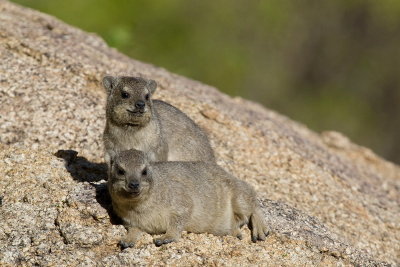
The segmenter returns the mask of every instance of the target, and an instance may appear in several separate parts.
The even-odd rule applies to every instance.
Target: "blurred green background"
[[[370,147],[379,154],[400,164],[400,0],[338,0],[332,1],[310,0],[297,1],[277,0],[205,0],[201,1],[185,0],[68,0],[16,0],[16,2],[53,15],[68,23],[88,31],[97,33],[105,39],[109,45],[136,59],[164,67],[169,70],[214,86],[231,95],[238,95],[255,100],[294,119],[304,123],[316,131],[335,130],[343,132],[357,143]]]

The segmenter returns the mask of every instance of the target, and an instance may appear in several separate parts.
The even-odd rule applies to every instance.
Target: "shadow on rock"
[[[107,183],[103,181],[107,179],[107,165],[104,163],[96,163],[88,161],[85,157],[79,157],[77,151],[71,150],[58,150],[54,155],[65,160],[65,166],[67,170],[76,181],[81,182],[88,182],[83,184],[78,193],[73,196],[78,201],[84,203],[89,203],[94,200],[93,191],[90,187],[95,188],[95,199],[107,212],[110,218],[110,222],[113,224],[122,224],[121,218],[117,217],[112,208],[111,198],[107,189]]]
[[[110,218],[110,220],[111,224],[118,225],[123,223],[121,219],[117,216],[113,210],[111,200],[111,198],[107,189],[107,183],[89,183],[95,188],[96,194],[96,200],[107,212]]]
[[[74,180],[81,182],[97,182],[103,180],[107,180],[107,165],[104,163],[96,163],[88,161],[85,157],[78,156],[78,152],[73,150],[58,150],[54,155],[65,160],[65,166],[68,172],[70,173]]]

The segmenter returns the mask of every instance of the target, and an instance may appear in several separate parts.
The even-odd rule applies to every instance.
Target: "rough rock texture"
[[[325,265],[400,265],[400,168],[376,156],[372,151],[354,144],[341,134],[336,132],[314,133],[305,127],[259,105],[239,98],[233,99],[208,86],[170,73],[165,70],[133,60],[109,48],[99,37],[83,32],[46,15],[0,0],[0,239],[0,265],[102,265],[109,266],[133,264],[142,265]],[[120,251],[116,245],[125,230],[111,211],[110,202],[105,189],[105,167],[102,163],[102,147],[101,136],[105,121],[104,116],[105,94],[100,85],[101,76],[106,75],[139,75],[157,80],[160,85],[155,97],[167,101],[185,111],[208,132],[220,165],[255,187],[261,199],[266,219],[273,231],[265,242],[251,243],[248,229],[243,241],[230,237],[218,237],[207,234],[184,233],[182,241],[158,248],[153,245],[151,236],[147,235],[133,248]],[[62,149],[79,151],[78,157],[73,151],[57,151]]]

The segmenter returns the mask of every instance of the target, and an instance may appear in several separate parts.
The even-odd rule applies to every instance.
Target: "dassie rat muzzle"
[[[152,105],[151,96],[155,90],[157,85],[153,80],[148,80],[137,77],[114,77],[108,76],[103,79],[103,83],[108,93],[107,112],[114,123],[131,126],[142,126],[150,121]]]
[[[112,116],[113,120],[119,124],[125,124],[129,125],[131,124],[135,126],[140,125],[144,125],[150,120],[151,116],[151,104],[150,100],[146,101],[138,98],[137,100],[138,96],[131,95],[126,92],[122,92],[127,95],[126,99],[122,98],[118,98],[118,96],[114,97],[114,102],[112,110]]]
[[[136,154],[132,153],[126,153],[129,151],[124,151],[118,153],[114,158],[112,165],[111,178],[110,182],[112,188],[114,192],[120,192],[121,195],[126,198],[136,198],[144,194],[150,190],[152,180],[151,173],[147,165],[147,161],[143,157],[143,152],[139,151],[138,150]],[[141,156],[139,159],[139,155]]]
[[[147,113],[147,109],[145,101],[139,100],[137,101],[136,101],[133,107],[130,107],[125,110],[129,111],[127,112],[134,116],[139,116],[139,117],[143,116],[146,111]]]
[[[135,179],[129,180],[129,178],[126,182],[125,187],[125,191],[131,195],[132,196],[136,196],[140,194],[142,189],[141,186],[140,181],[139,181]]]

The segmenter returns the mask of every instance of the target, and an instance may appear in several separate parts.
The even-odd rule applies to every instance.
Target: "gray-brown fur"
[[[156,89],[157,85],[155,81],[137,77],[114,77],[108,76],[103,78],[103,84],[107,91],[106,121],[106,125],[103,137],[105,148],[105,160],[110,165],[110,160],[116,152],[131,149],[137,149],[145,152],[151,161],[214,161],[214,155],[207,136],[189,117],[179,110],[168,103],[158,100],[152,100],[152,96]]]
[[[241,238],[240,227],[247,223],[252,231],[252,241],[264,240],[268,232],[256,197],[256,193],[250,185],[234,177],[215,164],[203,162],[149,162],[143,152],[136,150],[130,150],[119,153],[113,161],[108,187],[112,200],[113,207],[117,215],[122,218],[129,232],[120,242],[122,247],[133,246],[143,231],[152,234],[164,234],[159,238],[155,239],[155,244],[160,245],[178,240],[182,231],[197,233],[210,233],[216,235],[231,235]]]

